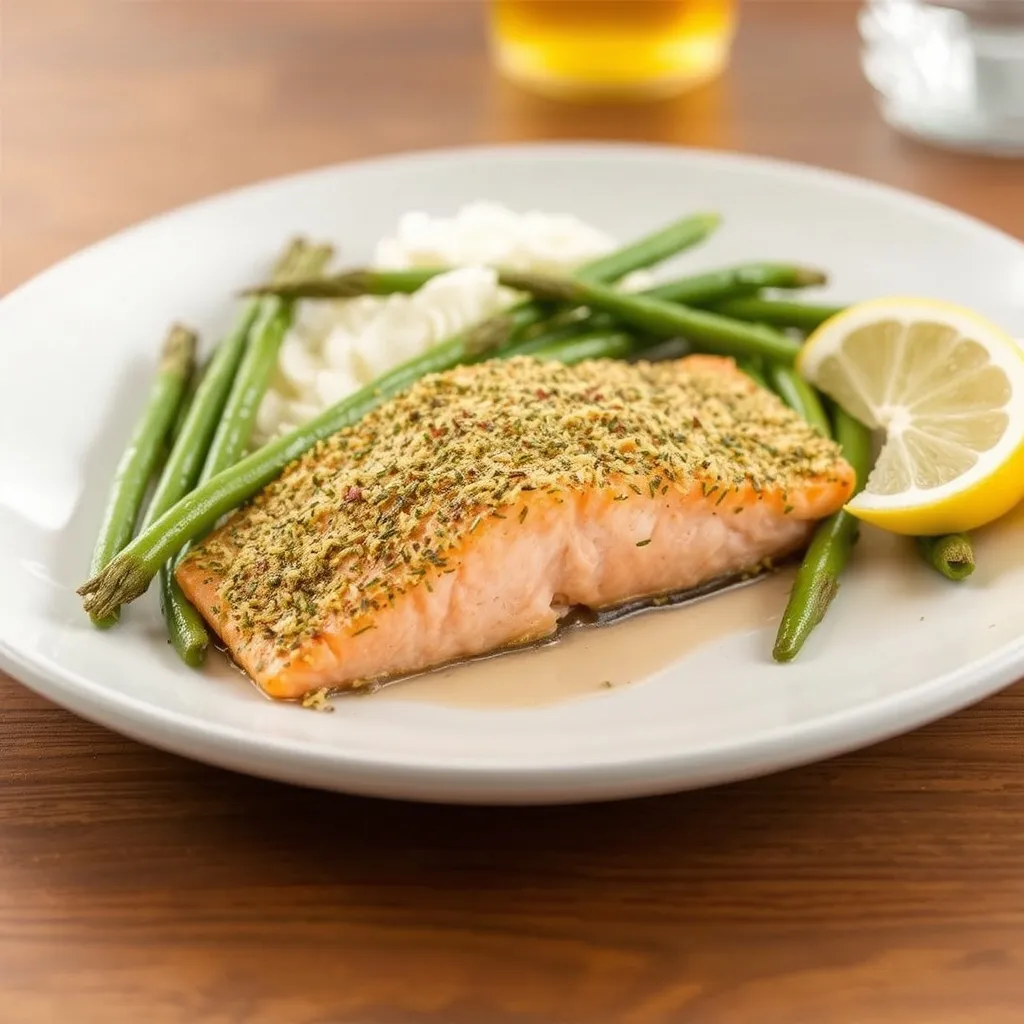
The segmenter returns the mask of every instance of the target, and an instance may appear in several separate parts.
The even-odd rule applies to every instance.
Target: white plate
[[[340,703],[329,716],[264,701],[242,678],[218,669],[197,675],[179,665],[164,642],[152,595],[135,604],[119,629],[102,634],[89,627],[73,590],[83,579],[107,484],[146,385],[154,347],[172,319],[183,318],[211,336],[229,323],[228,295],[247,282],[296,229],[341,240],[347,261],[368,259],[374,242],[409,208],[447,213],[475,197],[576,214],[627,240],[689,210],[719,209],[727,222],[710,243],[682,259],[692,269],[763,257],[818,264],[832,271],[835,295],[851,299],[900,292],[931,294],[971,305],[1024,337],[1024,245],[965,217],[890,189],[815,170],[742,157],[668,149],[601,145],[496,148],[430,153],[331,168],[247,189],[157,219],[76,255],[0,302],[3,369],[0,393],[0,664],[31,687],[75,712],[154,745],[245,772],[347,791],[421,799],[496,802],[568,801],[653,793],[722,782],[821,758],[906,730],[986,696],[1024,674],[1024,528],[1007,520],[980,539],[980,568],[967,584],[947,585],[888,538],[868,534],[828,617],[794,665],[770,663],[771,623],[711,639],[684,659],[634,686],[552,706],[510,710],[476,710],[373,697]]]

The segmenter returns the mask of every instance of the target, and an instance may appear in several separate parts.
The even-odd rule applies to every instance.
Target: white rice
[[[488,265],[563,274],[616,248],[616,240],[571,215],[534,212],[519,214],[499,204],[480,201],[468,204],[448,219],[414,211],[402,217],[393,236],[381,240],[376,247],[373,264],[378,268],[399,269],[445,265],[460,268],[434,278],[414,294],[300,303],[293,325],[282,346],[274,378],[260,408],[253,443],[260,444],[289,431],[397,365],[509,305],[517,296],[500,286]],[[643,286],[648,276],[632,274],[625,287]]]

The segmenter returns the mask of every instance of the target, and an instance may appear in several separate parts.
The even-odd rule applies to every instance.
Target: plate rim
[[[674,752],[592,760],[581,754],[571,763],[551,765],[454,763],[434,764],[364,750],[354,757],[342,749],[251,731],[160,707],[93,681],[38,654],[23,651],[0,637],[0,667],[33,691],[90,720],[157,747],[220,766],[297,783],[372,795],[479,803],[570,802],[673,791],[737,779],[820,760],[906,732],[996,693],[1024,674],[1024,636],[968,665],[931,678],[918,686],[798,724],[777,726],[752,738],[684,748]],[[577,140],[440,147],[396,152],[309,168],[227,189],[158,213],[85,246],[16,286],[0,298],[0,309],[32,299],[32,293],[82,260],[180,216],[199,214],[206,207],[357,170],[369,172],[416,160],[493,159],[540,157],[600,158],[614,155],[653,156],[776,174],[860,192],[987,235],[1024,253],[1024,243],[1001,229],[952,207],[875,180],[815,165],[752,154],[650,143]]]
[[[777,726],[751,739],[688,747],[669,754],[642,755],[551,765],[500,765],[483,763],[437,764],[367,753],[354,756],[318,741],[304,743],[200,719],[140,701],[41,659],[51,674],[41,672],[38,664],[0,640],[0,668],[38,694],[90,721],[165,751],[256,776],[354,794],[442,802],[485,804],[571,803],[677,792],[745,779],[821,761],[898,736],[975,704],[1019,680],[1024,662],[1023,637],[964,669],[950,671],[919,686],[796,725]]]
[[[666,156],[672,155],[707,163],[727,163],[739,167],[756,167],[805,176],[808,180],[831,181],[915,206],[965,226],[983,230],[1005,242],[1024,248],[1024,241],[986,221],[938,201],[877,180],[805,162],[738,151],[667,144],[594,139],[546,142],[507,142],[430,147],[391,152],[315,166],[284,174],[262,178],[181,203],[134,222],[67,255],[0,295],[0,308],[50,276],[78,260],[185,214],[192,214],[227,200],[238,200],[285,185],[292,185],[348,170],[374,170],[410,160],[460,158],[487,158],[513,154],[558,154],[599,155],[601,151],[608,153]]]

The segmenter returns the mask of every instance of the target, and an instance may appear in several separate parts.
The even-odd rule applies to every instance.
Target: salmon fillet
[[[752,568],[805,546],[815,522],[839,509],[852,493],[855,475],[836,447],[724,358],[693,356],[658,364],[594,361],[571,367],[525,358],[485,362],[425,378],[359,422],[315,446],[181,562],[176,578],[237,661],[270,696],[295,699],[320,688],[347,689],[550,634],[570,606],[601,608],[684,589]]]

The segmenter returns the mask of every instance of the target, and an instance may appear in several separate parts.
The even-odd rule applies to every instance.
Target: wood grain
[[[958,716],[870,750],[774,778],[678,797],[583,808],[499,811],[415,806],[341,798],[246,779],[141,747],[53,707],[0,677],[0,1020],[7,1024],[60,1021],[222,1024],[665,1022],[788,1024],[1008,1024],[1024,1014],[1024,690],[1020,685]],[[481,6],[471,2],[172,2],[9,0],[4,5],[2,285],[8,289],[66,254],[146,216],[221,189],[292,170],[386,151],[480,141],[547,138],[649,139],[756,152],[822,164],[910,188],[1024,235],[1021,165],[939,152],[898,137],[881,125],[857,68],[852,4],[748,2],[733,67],[726,78],[686,98],[642,107],[573,107],[533,98],[496,79],[487,60]]]

